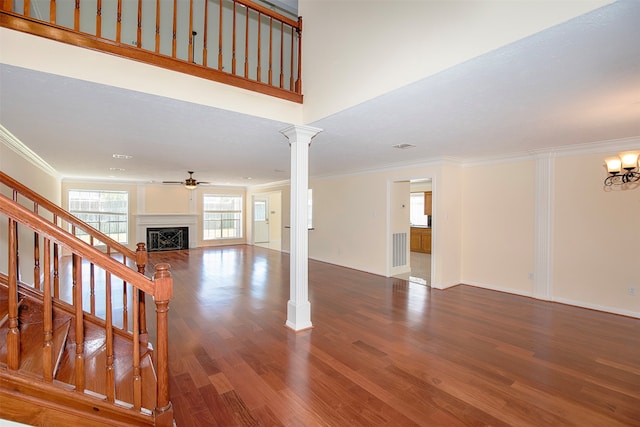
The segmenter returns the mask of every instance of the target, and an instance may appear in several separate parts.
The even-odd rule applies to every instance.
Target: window
[[[81,220],[120,243],[126,244],[128,241],[128,192],[124,191],[80,190],[69,190],[68,194],[69,202],[69,212]],[[90,239],[88,235],[80,230],[77,230],[76,236],[89,243]]]
[[[222,239],[242,238],[242,208],[243,200],[242,196],[232,195],[204,195],[203,202],[203,240]]]
[[[428,222],[428,218],[424,213],[424,192],[410,193],[410,221],[411,225],[423,226],[427,226]]]

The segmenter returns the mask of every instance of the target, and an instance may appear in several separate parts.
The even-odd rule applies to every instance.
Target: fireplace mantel
[[[136,242],[146,242],[147,237],[146,232],[146,228],[175,227],[189,227],[189,248],[196,248],[198,240],[198,214],[135,214],[136,234]]]

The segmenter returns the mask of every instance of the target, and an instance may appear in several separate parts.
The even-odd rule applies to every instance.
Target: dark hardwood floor
[[[562,425],[595,426],[640,425],[640,320],[466,286],[457,286],[444,291],[313,261],[309,263],[310,298],[314,328],[297,334],[284,326],[289,290],[289,255],[249,245],[218,248],[150,254],[150,264],[170,262],[174,279],[174,297],[170,306],[170,358],[171,396],[178,426],[405,426],[509,425],[528,426]],[[149,300],[150,317],[154,304]]]

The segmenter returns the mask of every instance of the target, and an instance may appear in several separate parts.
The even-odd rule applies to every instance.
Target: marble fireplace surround
[[[146,242],[147,238],[147,228],[178,227],[188,227],[189,231],[189,248],[196,248],[198,240],[197,228],[198,222],[198,214],[135,214],[136,236],[136,242]]]

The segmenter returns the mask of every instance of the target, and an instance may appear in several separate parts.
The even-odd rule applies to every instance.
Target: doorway
[[[432,243],[432,179],[416,179],[410,181],[410,217],[409,219],[411,228],[410,261],[411,270],[409,281],[429,286],[431,285],[431,265]]]
[[[262,197],[254,196],[253,205],[253,214],[254,220],[253,224],[254,242],[256,245],[269,243],[269,219],[268,215],[269,201],[267,197]]]
[[[281,235],[282,231],[281,206],[281,191],[255,195],[252,198],[253,211],[252,232],[254,245],[270,249],[281,250]]]

